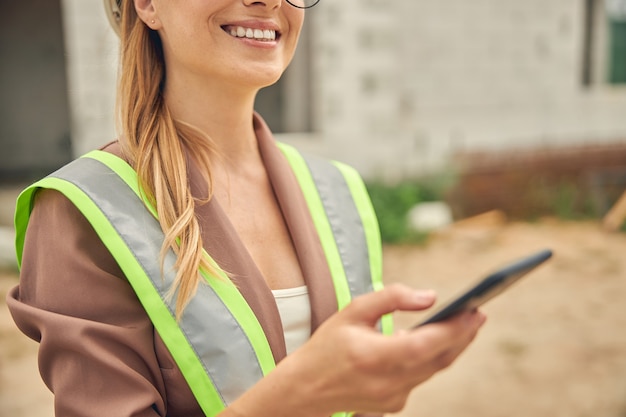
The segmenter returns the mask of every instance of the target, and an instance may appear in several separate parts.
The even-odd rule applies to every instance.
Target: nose
[[[250,0],[243,0],[244,4],[247,6],[255,6],[266,7],[272,9],[279,8],[282,4],[283,0],[264,0],[260,1]]]

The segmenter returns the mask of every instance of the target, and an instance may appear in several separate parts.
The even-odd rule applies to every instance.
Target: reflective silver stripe
[[[176,255],[171,251],[166,255],[163,275],[160,269],[159,258],[160,246],[164,237],[158,221],[147,211],[143,203],[115,172],[101,162],[88,158],[80,158],[50,175],[70,182],[80,188],[102,211],[134,254],[137,260],[150,279],[155,289],[167,305],[173,317],[176,299],[167,300],[165,294],[171,286],[174,278],[173,267]],[[228,308],[209,285],[200,285],[196,296],[191,299],[185,310],[179,325],[217,389],[225,404],[229,404],[262,378],[263,374],[255,353],[247,336]],[[172,351],[176,346],[167,346]]]
[[[365,232],[359,212],[354,202],[351,192],[341,171],[334,165],[323,159],[302,153],[318,191],[333,233],[341,259],[352,298],[371,292],[373,287],[369,261],[369,255]]]

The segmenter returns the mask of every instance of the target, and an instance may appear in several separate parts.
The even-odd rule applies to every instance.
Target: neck
[[[216,151],[223,160],[238,161],[259,155],[252,119],[256,90],[216,83],[206,83],[179,82],[173,77],[169,78],[165,93],[165,100],[174,118],[187,123],[200,130],[210,138]]]

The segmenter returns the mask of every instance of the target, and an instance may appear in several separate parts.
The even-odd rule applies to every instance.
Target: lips
[[[270,29],[264,29],[247,27],[235,25],[228,25],[222,27],[224,31],[234,37],[238,38],[242,38],[253,39],[259,41],[267,41],[265,42],[275,41],[280,35],[276,30]]]

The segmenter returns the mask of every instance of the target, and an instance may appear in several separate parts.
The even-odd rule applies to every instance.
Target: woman
[[[121,71],[119,89],[120,138],[87,157],[78,159],[27,190],[19,199],[16,216],[21,282],[8,296],[9,307],[20,330],[40,343],[40,372],[54,395],[57,416],[322,416],[399,411],[413,388],[449,364],[467,347],[486,318],[477,311],[408,332],[380,335],[379,327],[389,334],[387,314],[397,310],[419,311],[433,305],[434,293],[396,286],[380,289],[380,247],[373,230],[375,223],[361,183],[350,168],[304,157],[285,145],[279,148],[253,106],[257,90],[277,81],[293,57],[307,4],[270,0],[121,0]]]

